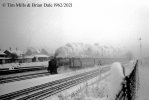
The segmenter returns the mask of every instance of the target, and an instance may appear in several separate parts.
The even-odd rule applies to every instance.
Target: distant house
[[[10,58],[8,58],[6,54],[4,52],[0,51],[0,64],[10,63],[8,62],[10,62]]]
[[[48,61],[49,60],[49,56],[40,54],[33,54],[35,55],[25,56],[19,57],[17,58],[20,64],[21,63],[28,62],[26,63],[35,62],[39,62]]]
[[[34,56],[25,56],[23,57],[24,61],[24,62],[31,63],[29,62],[33,62],[33,60]]]
[[[6,57],[6,54],[4,52],[0,51],[0,57]]]
[[[9,63],[25,63],[36,62],[40,62],[47,61],[51,58],[47,55],[41,54],[33,54],[29,56],[24,54],[24,52],[16,50],[17,51],[11,50],[5,50],[4,52],[0,52],[0,64]]]
[[[49,56],[41,54],[36,54],[38,55],[31,55],[35,58],[33,58],[33,62],[37,62],[37,61],[41,62],[44,61],[48,61],[49,60]]]
[[[23,51],[13,50],[5,50],[4,52],[7,56],[12,57],[12,55],[16,55],[18,57],[24,56],[24,52]]]
[[[11,59],[9,58],[4,57],[0,57],[0,64],[10,63],[11,61]]]
[[[24,53],[22,51],[14,50],[5,50],[4,53],[5,53],[7,57],[11,58],[11,62],[22,62],[22,57],[23,59]]]

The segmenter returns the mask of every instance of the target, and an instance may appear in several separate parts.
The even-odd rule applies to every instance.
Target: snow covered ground
[[[143,64],[144,65],[140,65],[139,68],[140,83],[139,94],[139,99],[137,100],[148,100],[149,98],[149,64]],[[147,62],[149,63],[149,61]]]
[[[88,86],[84,89],[78,94],[77,94],[75,98],[71,99],[66,98],[61,95],[59,97],[55,97],[53,100],[112,100],[110,99],[109,99],[110,87],[110,77],[108,77],[110,76],[106,77],[102,80],[99,82],[94,83],[96,84],[92,84]],[[149,61],[145,60],[142,65],[139,65],[139,72],[140,82],[140,86],[138,95],[138,99],[136,100],[148,100],[149,96],[149,77],[148,79],[149,73]],[[131,60],[130,63],[125,65],[126,69],[126,75],[127,75],[132,71],[132,67],[130,66],[134,66],[134,64]]]
[[[86,82],[80,84],[69,89],[55,95],[51,97],[44,99],[47,100],[114,100],[115,96],[116,96],[121,88],[121,83],[123,80],[124,76],[123,72],[123,68],[121,66],[119,62],[112,64],[111,67],[112,67],[111,70],[105,73],[101,74],[99,74],[99,76]]]
[[[79,93],[75,94],[76,95],[72,98],[67,98],[69,97],[65,94],[66,95],[59,94],[52,97],[50,99],[51,100],[111,100],[111,92],[113,91],[111,88],[111,80],[113,81],[113,85],[116,80],[118,79],[114,77],[119,75],[116,74],[122,74],[122,69],[118,67],[118,68],[119,69],[115,68],[114,69],[113,71],[109,72],[99,75],[99,78],[94,79],[97,81],[91,81],[92,84],[87,83],[87,84],[84,88],[80,89],[81,84],[77,86],[76,86],[73,88],[78,90],[74,90],[75,91],[80,91]],[[73,71],[72,69],[66,68],[62,66],[62,67],[58,69],[58,75],[53,75],[46,77],[34,79],[26,80],[18,82],[16,82],[9,84],[4,84],[0,85],[0,89],[3,91],[0,91],[0,95],[22,89],[45,83],[56,80],[66,77],[81,73],[88,71],[94,70],[95,69],[99,69],[99,67],[97,66],[93,68],[91,68]],[[141,83],[140,85],[139,100],[148,100],[149,96],[148,94],[149,92],[149,79],[148,77],[149,73],[149,68],[146,66],[141,66],[139,67],[140,73],[140,79]],[[129,71],[133,69],[129,67],[133,65],[133,62],[127,65],[128,69],[127,71]],[[113,78],[111,73],[116,71],[115,70],[120,70],[120,72],[121,73],[113,74]],[[70,94],[73,89],[69,91]],[[49,99],[48,97],[46,100],[49,100]],[[118,66],[120,65],[118,64],[116,64]],[[116,65],[114,64],[115,65],[111,65],[114,66]],[[114,78],[115,80],[113,80]],[[120,85],[119,83],[118,85]],[[83,84],[84,86],[84,83]],[[78,86],[78,89],[77,88]]]
[[[94,68],[89,68],[76,71],[71,72],[73,71],[71,71],[66,73],[57,74],[43,77],[30,79],[26,80],[19,81],[15,82],[0,84],[0,91],[1,89],[0,94],[1,95],[9,93],[20,90],[24,89],[38,85],[53,81],[64,78],[72,76],[78,74],[94,70],[98,69],[99,68],[95,66]]]
[[[80,84],[76,86],[72,87],[71,88],[56,94],[56,95],[51,96],[51,97],[46,98],[43,100],[106,100],[108,99],[109,91],[108,93],[109,89],[108,91],[109,87],[109,81],[110,81],[109,77],[108,77],[110,73],[108,72],[105,73],[101,75],[101,77],[99,76],[87,81]]]

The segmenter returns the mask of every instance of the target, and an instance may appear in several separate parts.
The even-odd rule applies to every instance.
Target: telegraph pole
[[[142,65],[142,45],[141,40],[142,40],[140,36],[139,40],[140,46],[140,59]]]

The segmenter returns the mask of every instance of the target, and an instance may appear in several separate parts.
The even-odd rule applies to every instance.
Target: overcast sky
[[[73,5],[73,7],[67,8],[14,8],[0,7],[0,49],[6,49],[10,47],[15,48],[19,48],[22,50],[28,47],[45,48],[49,50],[49,52],[53,51],[59,47],[67,43],[76,42],[80,42],[87,43],[91,44],[96,43],[115,46],[118,47],[122,47],[133,50],[135,52],[139,52],[139,43],[138,39],[141,35],[143,47],[144,56],[149,50],[149,1],[147,0],[18,0],[20,2],[35,2],[35,1],[39,3],[44,2],[71,2]],[[12,2],[12,0],[4,0],[0,2],[1,4],[8,1]],[[13,0],[15,3],[17,0]]]

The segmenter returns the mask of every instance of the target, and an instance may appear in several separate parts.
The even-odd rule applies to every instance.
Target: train
[[[59,58],[61,57],[57,58],[55,56],[56,62],[56,66],[52,66],[53,67],[55,67],[54,70],[58,70],[56,69],[62,66],[67,67],[74,69],[79,69],[83,68],[92,67],[96,65],[100,65],[111,64],[113,62],[117,62],[115,61],[121,62],[125,62],[129,59],[123,58],[88,58],[90,57],[82,58],[76,57],[66,58],[68,57],[64,58]],[[51,58],[47,56],[37,55],[39,56],[35,56],[30,59],[22,59],[18,61],[22,61],[21,62],[9,63],[4,64],[0,64],[0,72],[3,73],[1,72],[5,73],[7,71],[13,71],[17,70],[15,71],[22,70],[31,70],[33,69],[38,70],[42,69],[43,70],[48,69],[48,67],[52,67],[50,66],[49,65],[50,60],[51,62]]]
[[[57,62],[57,65],[60,66],[69,66],[71,68],[80,68],[91,67],[95,65],[103,65],[110,64],[114,62],[128,63],[126,62],[130,61],[126,58],[77,58],[74,57],[70,58],[56,58]]]
[[[101,63],[100,59],[96,58],[57,58],[57,62],[58,66],[69,66],[71,68],[81,68],[90,67],[96,65],[101,65]]]
[[[101,65],[99,66],[103,65],[110,64],[114,62],[119,62],[124,63],[128,62],[128,59],[124,58],[78,58],[74,57],[70,58],[52,58],[56,60],[55,61],[53,65],[51,63],[49,67],[51,67],[51,69],[49,68],[48,70],[53,70],[48,72],[51,72],[55,74],[58,72],[56,72],[57,68],[59,68],[61,66],[68,67],[74,69],[80,69],[84,68],[93,67],[96,65]]]

